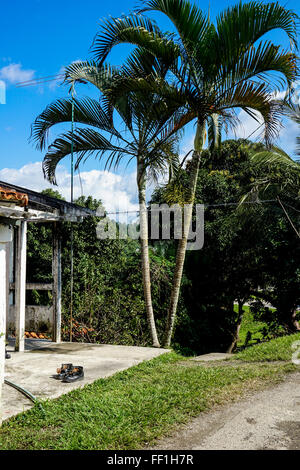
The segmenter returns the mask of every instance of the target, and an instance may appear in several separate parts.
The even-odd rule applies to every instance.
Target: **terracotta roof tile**
[[[2,201],[14,203],[23,207],[26,207],[28,204],[28,195],[24,193],[18,192],[14,190],[10,189],[6,189],[0,186],[0,201]]]

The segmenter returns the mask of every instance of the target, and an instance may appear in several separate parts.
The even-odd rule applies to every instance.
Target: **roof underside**
[[[21,187],[8,183],[0,181],[0,219],[5,223],[5,219],[16,220],[25,219],[29,221],[43,222],[50,221],[62,220],[75,222],[79,221],[84,217],[96,215],[95,211],[77,205],[72,203],[49,196]]]

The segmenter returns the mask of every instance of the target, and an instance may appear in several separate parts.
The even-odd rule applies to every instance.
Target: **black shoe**
[[[57,369],[57,374],[52,376],[54,377],[53,378],[60,380],[62,380],[73,368],[73,364],[63,364],[60,366],[62,367]]]
[[[11,356],[5,349],[5,359],[10,359],[11,357]]]
[[[62,380],[64,382],[70,383],[74,382],[78,380],[82,380],[84,378],[84,374],[83,367],[81,366],[74,366],[72,370],[67,373]]]

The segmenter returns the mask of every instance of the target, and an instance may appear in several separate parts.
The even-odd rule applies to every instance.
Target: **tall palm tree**
[[[148,220],[146,204],[146,181],[148,177],[156,177],[158,173],[167,170],[170,162],[176,154],[174,147],[177,140],[176,134],[170,132],[173,128],[172,122],[173,113],[165,107],[161,100],[154,101],[148,97],[138,93],[125,93],[113,104],[103,96],[102,106],[97,100],[90,98],[58,99],[48,106],[36,119],[32,126],[31,138],[36,141],[39,149],[43,150],[47,144],[47,136],[50,128],[56,124],[71,122],[73,117],[75,123],[85,125],[74,130],[63,133],[50,144],[44,157],[43,166],[45,177],[52,183],[56,183],[55,172],[59,162],[73,151],[77,154],[75,169],[92,154],[106,159],[106,168],[117,167],[123,157],[127,157],[128,161],[135,159],[137,166],[137,180],[140,215],[140,233],[142,272],[145,302],[147,315],[152,341],[154,347],[160,346],[157,334],[152,305],[150,271],[148,245]],[[65,80],[70,83],[81,82],[89,82],[94,84],[102,93],[107,85],[120,76],[120,72],[110,67],[100,67],[91,62],[82,62],[73,64],[66,68]],[[114,123],[114,110],[125,125],[125,132],[118,131]]]
[[[190,188],[189,202],[193,203],[201,153],[206,137],[207,122],[213,117],[234,116],[237,109],[242,109],[257,121],[256,113],[259,112],[264,122],[264,138],[268,146],[277,133],[280,121],[281,106],[273,98],[274,91],[284,85],[289,87],[297,75],[297,58],[293,50],[297,45],[297,14],[275,3],[262,4],[256,1],[236,5],[228,8],[218,16],[214,24],[208,15],[187,0],[147,0],[135,15],[107,20],[99,33],[95,38],[93,48],[95,60],[102,64],[114,46],[121,43],[129,43],[137,46],[137,51],[144,51],[147,55],[152,54],[160,64],[164,64],[168,71],[162,78],[154,68],[147,77],[135,75],[127,76],[112,86],[108,93],[115,98],[119,96],[126,90],[136,91],[162,97],[167,103],[179,112],[176,122],[177,129],[184,126],[189,122],[196,121],[196,128],[192,158],[189,166]],[[172,292],[168,314],[164,345],[169,346],[174,326],[187,244],[188,227],[192,216],[192,204],[190,206],[183,236],[178,245]],[[176,34],[163,34],[154,22],[144,18],[143,13],[150,11],[160,12],[167,16],[175,28]],[[285,50],[268,39],[262,38],[265,34],[278,28],[288,36],[291,46],[289,50]]]

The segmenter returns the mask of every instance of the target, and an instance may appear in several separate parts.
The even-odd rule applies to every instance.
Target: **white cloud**
[[[129,211],[129,212],[138,210],[138,205],[136,185],[136,176],[134,172],[127,174],[120,175],[108,171],[94,170],[81,172],[80,179],[77,172],[74,177],[74,199],[82,195],[91,196],[96,199],[101,199],[105,209],[109,212]],[[36,191],[40,191],[47,188],[52,188],[59,191],[66,200],[70,200],[70,191],[71,175],[64,166],[59,165],[57,169],[57,178],[58,186],[54,186],[47,182],[43,177],[41,161],[27,164],[19,169],[11,168],[5,168],[0,171],[0,180],[7,182]],[[116,218],[112,214],[111,218]]]
[[[244,111],[242,109],[238,115],[238,118],[240,122],[235,128],[233,132],[236,139],[237,138],[249,138],[252,140],[258,138],[262,134],[263,130],[263,126],[261,126],[263,119],[260,113],[256,111],[253,111],[256,117],[256,120]]]
[[[300,135],[299,130],[299,125],[293,121],[289,119],[284,119],[283,123],[283,127],[280,133],[278,140],[278,145],[286,152],[291,156],[295,156],[297,148],[296,141],[296,137]]]
[[[29,70],[22,69],[22,65],[19,63],[12,63],[6,66],[5,66],[0,69],[0,78],[11,84],[15,84],[19,82],[25,81],[33,79],[35,72],[36,71],[27,69]]]
[[[233,133],[235,138],[249,138],[249,140],[260,141],[264,130],[264,126],[262,126],[258,129],[259,126],[263,123],[263,119],[260,113],[256,113],[258,121],[249,116],[245,111],[241,110],[238,116],[241,122],[235,129]],[[274,144],[279,146],[291,156],[296,153],[296,138],[299,134],[299,126],[291,120],[284,117],[281,122],[282,126],[279,130],[278,138],[274,142]],[[228,136],[230,139],[231,135]]]

